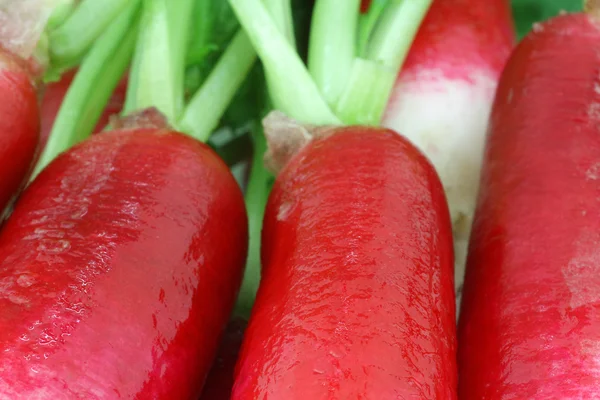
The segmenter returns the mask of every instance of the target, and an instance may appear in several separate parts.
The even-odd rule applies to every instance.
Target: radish
[[[242,192],[225,163],[208,146],[169,127],[180,123],[177,118],[167,121],[155,108],[189,114],[204,101],[183,102],[183,90],[184,50],[186,34],[184,18],[191,15],[192,1],[157,1],[131,2],[99,38],[72,83],[58,117],[67,129],[54,131],[45,150],[45,160],[49,160],[22,195],[0,236],[0,383],[0,398],[72,399],[138,398],[191,399],[199,396],[240,287],[248,242],[247,220]],[[114,46],[118,37],[124,38],[110,64],[96,66],[101,71],[109,71],[111,80],[127,61],[132,38],[136,49],[127,90],[126,118],[113,121],[113,130],[85,140],[90,131],[78,132],[78,126],[90,123],[74,110],[100,115],[102,101],[90,101],[82,95],[93,83],[86,80],[95,76],[88,60]],[[218,120],[235,92],[240,73],[254,62],[255,54],[239,34],[226,49],[227,58],[219,62],[204,85],[234,74],[225,89],[213,98],[207,121]],[[145,84],[150,76],[161,76],[151,89]],[[66,115],[73,115],[78,122],[66,126]],[[192,129],[193,133],[204,133],[206,123]],[[164,54],[182,56],[165,59]],[[68,150],[54,154],[62,146]]]
[[[74,79],[77,70],[73,70],[64,74],[60,80],[47,84],[44,89],[40,107],[41,119],[41,147],[43,148],[51,131],[54,122],[67,92]],[[93,130],[93,134],[101,131],[108,125],[111,116],[120,113],[124,103],[127,84],[127,79],[125,76],[119,83],[108,102]]]
[[[478,206],[474,218],[459,325],[459,395],[464,399],[590,399],[598,397],[600,384],[600,261],[598,257],[600,198],[599,174],[600,166],[600,127],[598,120],[600,55],[596,50],[600,37],[600,8],[598,2],[589,1],[589,14],[582,13],[560,16],[535,27],[514,51],[501,77],[492,113],[490,131],[486,147]]]
[[[236,317],[229,322],[226,330],[225,335],[221,341],[215,361],[207,378],[200,400],[230,400],[231,392],[233,386],[234,370],[242,341],[244,331],[247,323],[243,318]]]
[[[260,284],[236,369],[232,399],[422,398],[433,399],[456,399],[457,378],[452,233],[449,214],[441,183],[428,160],[404,138],[390,130],[354,124],[379,124],[399,68],[428,6],[427,1],[391,2],[360,19],[360,0],[340,10],[338,1],[316,1],[311,30],[308,65],[304,65],[286,34],[284,20],[272,17],[272,10],[256,0],[230,0],[232,6],[262,60],[275,113],[264,122],[269,146],[267,164],[276,171],[283,166],[269,197],[262,231],[262,266]],[[288,114],[298,122],[284,118],[280,112]]]
[[[0,103],[0,173],[2,177],[0,181],[0,214],[4,210],[22,186],[30,169],[37,149],[39,138],[39,114],[36,90],[29,70],[17,57],[7,51],[0,48],[0,98],[4,99]]]
[[[383,125],[403,134],[422,150],[432,162],[440,175],[448,200],[453,226],[455,245],[455,281],[458,303],[464,276],[465,261],[469,236],[478,188],[481,161],[489,114],[499,76],[514,44],[515,36],[508,0],[435,0],[413,44],[396,83],[383,120]]]
[[[452,269],[452,232],[443,189],[433,168],[419,151],[393,131],[367,127],[343,127],[317,131],[317,137],[291,158],[277,177],[265,214],[262,251],[262,280],[246,333],[237,367],[232,399],[310,399],[405,398],[456,399],[455,315]],[[311,135],[289,122],[268,117],[266,130],[275,164],[284,163],[293,148]]]
[[[316,0],[312,16],[307,64],[298,55],[291,21],[289,0],[273,0],[263,3],[258,0],[228,0],[262,62],[272,107],[303,123],[314,125],[349,124],[379,125],[396,78],[420,24],[427,12],[432,0],[418,0],[407,2],[374,2],[374,10],[360,16],[365,5],[359,0],[352,0],[341,9],[337,0]],[[259,214],[256,209],[263,206],[269,187],[269,175],[254,164],[248,187],[251,228],[249,261],[236,310],[245,317],[251,309],[260,280],[259,254],[256,218]],[[255,139],[256,148],[260,149],[263,143]]]
[[[45,4],[39,4],[34,8],[19,2],[0,8],[0,98],[0,159],[0,212],[2,216],[8,211],[7,207],[23,185],[30,170],[38,147],[40,123],[39,111],[37,101],[37,89],[40,72],[43,68],[41,58],[34,57],[35,49],[52,9]]]
[[[99,135],[64,154],[43,171],[24,193],[0,236],[1,291],[0,336],[0,397],[15,398],[163,398],[184,399],[199,395],[204,377],[212,361],[219,336],[234,303],[241,279],[247,243],[246,218],[241,191],[226,166],[212,150],[190,138],[158,126],[146,127],[142,125]]]

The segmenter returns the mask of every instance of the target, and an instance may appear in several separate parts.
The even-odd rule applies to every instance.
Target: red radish
[[[242,276],[247,246],[247,220],[241,191],[227,167],[209,147],[181,134],[144,123],[143,127],[122,129],[93,137],[58,157],[39,175],[23,194],[0,236],[0,362],[0,399],[105,399],[109,398],[168,399],[197,398],[214,357],[220,336],[232,309]]]
[[[600,189],[600,53],[596,50],[600,40],[600,19],[583,14],[561,16],[536,27],[520,44],[511,57],[501,78],[491,118],[490,134],[487,142],[478,207],[475,216],[459,324],[460,395],[462,399],[598,399],[600,384]]]
[[[293,157],[278,176],[266,209],[262,246],[262,279],[238,361],[232,399],[388,399],[395,398],[456,399],[455,312],[452,269],[452,233],[443,189],[433,168],[420,152],[394,131],[377,128],[343,127],[326,130]],[[293,143],[284,138],[282,150],[288,150]],[[273,146],[274,134],[269,134],[271,150]]]
[[[76,74],[76,70],[71,70],[63,75],[59,81],[53,82],[45,86],[40,108],[41,120],[41,147],[43,148],[47,140],[60,107],[67,92]],[[115,90],[96,126],[93,133],[97,133],[103,130],[108,124],[112,115],[120,113],[123,107],[125,99],[127,84],[127,77],[124,77]]]
[[[234,370],[242,342],[244,330],[247,324],[243,318],[235,317],[228,325],[224,336],[219,347],[216,359],[206,380],[200,400],[229,400],[234,382]]]
[[[0,151],[0,214],[18,192],[30,170],[38,146],[39,134],[39,113],[36,90],[32,82],[32,78],[27,66],[19,58],[0,48],[0,100]]]
[[[458,292],[462,285],[468,240],[477,194],[481,161],[490,110],[499,76],[515,41],[509,0],[434,0],[402,68],[384,118],[383,125],[403,134],[425,153],[435,166],[444,186],[448,200],[455,238],[455,283]]]

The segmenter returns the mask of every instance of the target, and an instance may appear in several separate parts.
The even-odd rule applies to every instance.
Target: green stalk
[[[65,97],[55,121],[47,144],[32,175],[32,179],[59,154],[86,138],[90,135],[109,99],[129,64],[136,40],[139,15],[139,0],[134,0],[127,7],[111,24],[95,43],[81,65]]]
[[[291,4],[291,0],[263,0],[263,1],[273,20],[278,27],[280,31],[288,41],[292,47],[296,47]]]
[[[359,23],[358,48],[358,53],[361,58],[366,56],[365,52],[373,31],[380,19],[385,9],[389,4],[390,0],[372,0],[368,12],[360,16]]]
[[[249,317],[259,285],[261,276],[261,262],[260,257],[261,233],[266,203],[269,195],[269,184],[272,179],[271,173],[264,167],[263,156],[266,150],[266,140],[261,126],[257,123],[252,133],[254,146],[253,153],[253,159],[250,172],[250,176],[245,198],[246,206],[248,213],[249,239],[248,257],[243,281],[237,301],[235,313],[240,316]]]
[[[320,124],[335,124],[340,122],[329,107],[299,56],[275,23],[267,10],[260,0],[230,0],[230,3],[243,27],[248,35],[265,68],[271,97],[276,108],[299,121]]]
[[[210,33],[213,28],[213,19],[205,17],[211,13],[211,3],[208,1],[197,1],[194,9],[193,10],[193,19],[195,34],[194,40],[190,41],[190,47],[187,55],[186,64],[188,66],[200,63],[209,51],[210,39]]]
[[[351,73],[352,65],[356,52],[356,40],[357,28],[360,10],[360,0],[346,0],[342,7],[338,0],[317,0],[314,8],[311,26],[308,65],[309,71],[324,97],[330,105],[335,105],[344,88]]]
[[[176,113],[179,117],[184,109],[184,90],[185,70],[184,66],[186,61],[187,51],[189,47],[193,12],[195,4],[195,0],[169,0],[169,6],[168,10],[170,19],[171,46],[174,65],[174,70],[175,78],[174,85],[175,89]]]
[[[182,21],[174,21],[173,16],[181,13],[185,6],[180,10],[170,9],[171,0],[143,0],[143,7],[138,40],[131,72],[131,83],[128,89],[123,113],[127,114],[136,111],[154,107],[164,115],[169,123],[174,125],[180,116],[183,103],[183,91],[185,54],[187,41],[182,37],[184,33],[188,33],[186,28],[181,29],[178,25]],[[179,42],[175,47],[173,43],[174,38],[179,38]]]
[[[47,23],[46,27],[47,31],[52,31],[56,29],[66,21],[76,9],[77,5],[75,0],[60,0],[60,4],[55,7]]]
[[[374,61],[380,62],[398,71],[406,58],[418,30],[433,0],[393,0],[382,15],[382,19],[380,23],[373,32],[372,39],[367,49],[367,58]]]
[[[397,76],[397,71],[384,65],[368,60],[358,58],[354,60],[350,77],[347,83],[347,88],[340,98],[336,108],[337,114],[344,123],[350,125],[360,125],[375,126],[379,125],[383,115]]]
[[[382,13],[381,19],[374,30],[366,50],[367,59],[357,58],[353,64],[352,72],[338,103],[335,108],[338,115],[346,124],[356,124],[379,125],[398,73],[407,55],[419,27],[433,0],[392,0]]]
[[[49,39],[50,39],[51,59],[53,64],[65,68],[75,65],[79,62],[93,43],[113,20],[120,14],[127,5],[135,2],[137,0],[82,0],[80,4],[75,8],[66,21],[57,28],[50,32]]]
[[[256,54],[246,33],[240,30],[229,45],[199,90],[195,93],[186,109],[178,126],[181,131],[190,135],[200,141],[205,142],[218,124],[222,115],[249,73],[256,59]]]

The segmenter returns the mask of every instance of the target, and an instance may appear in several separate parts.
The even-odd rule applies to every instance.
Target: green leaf
[[[582,0],[512,0],[513,13],[519,38],[521,38],[529,32],[533,24],[538,22],[542,22],[557,15],[562,11],[574,12],[582,10]]]

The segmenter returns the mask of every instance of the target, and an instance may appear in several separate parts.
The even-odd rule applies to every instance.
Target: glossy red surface
[[[114,132],[98,135],[60,156],[43,171],[23,194],[0,236],[0,398],[69,399],[197,399],[213,360],[221,334],[228,320],[240,283],[247,250],[247,221],[241,191],[224,163],[206,146],[186,136],[171,132],[148,129]]]
[[[0,191],[0,215],[13,197],[17,195],[30,169],[37,149],[39,138],[39,112],[37,102],[37,95],[28,71],[20,65],[19,61],[14,59],[13,56],[0,49]]]
[[[228,323],[224,336],[222,340],[214,363],[206,380],[200,400],[229,400],[234,382],[234,371],[240,348],[242,343],[244,331],[248,322],[243,319],[236,317]]]
[[[417,35],[402,69],[400,77],[417,73],[423,68],[440,70],[449,78],[459,78],[468,80],[474,68],[490,70],[500,74],[514,44],[515,36],[509,0],[434,0],[428,13]]]
[[[63,75],[59,81],[52,82],[45,86],[42,98],[40,110],[41,118],[41,147],[44,148],[56,117],[66,94],[75,77],[77,70],[71,70]],[[121,81],[113,93],[94,130],[94,134],[102,131],[110,121],[111,116],[120,113],[124,104],[128,79],[126,75]]]
[[[392,130],[347,126],[328,138],[314,141],[293,158],[278,177],[268,203],[263,230],[263,277],[245,336],[238,364],[232,399],[386,399],[397,398],[452,399],[456,398],[455,325],[452,242],[449,217],[442,187],[433,169],[420,152]]]
[[[493,111],[485,159],[479,203],[475,218],[459,325],[459,396],[463,399],[591,399],[600,396],[600,51],[600,24],[581,14],[559,17],[534,29],[517,48],[503,73]]]

